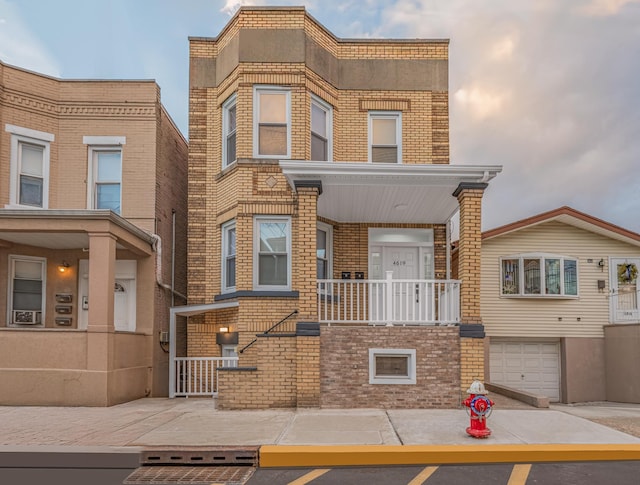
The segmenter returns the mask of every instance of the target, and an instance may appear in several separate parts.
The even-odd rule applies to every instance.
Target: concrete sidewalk
[[[468,437],[465,432],[469,419],[464,409],[431,410],[329,409],[293,409],[258,411],[216,411],[214,399],[144,399],[107,408],[23,407],[0,407],[0,445],[18,446],[35,445],[135,447],[169,447],[295,445],[452,445],[599,444],[640,444],[640,439],[579,416],[602,418],[620,416],[629,419],[640,419],[640,405],[554,406],[550,409],[495,409],[487,423],[493,434],[487,439],[479,440]]]

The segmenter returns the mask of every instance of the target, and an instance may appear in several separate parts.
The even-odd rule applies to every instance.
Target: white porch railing
[[[218,390],[218,369],[222,367],[237,367],[238,357],[177,357],[174,359],[175,373],[175,396],[217,396]]]
[[[317,284],[319,321],[323,323],[353,323],[377,325],[427,325],[460,323],[460,280],[393,280],[392,272],[388,272],[385,280],[338,280],[334,279],[318,280]]]

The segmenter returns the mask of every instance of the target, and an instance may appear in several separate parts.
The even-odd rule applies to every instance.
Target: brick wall
[[[332,327],[321,327],[321,406],[331,408],[379,407],[386,408],[449,408],[458,406],[460,394],[460,341],[457,327]],[[416,385],[393,385],[369,384],[369,348],[416,349]]]
[[[484,361],[485,350],[484,345],[484,339],[478,338],[460,338],[461,356],[461,389],[464,393],[474,380],[479,380],[484,381],[485,376]]]

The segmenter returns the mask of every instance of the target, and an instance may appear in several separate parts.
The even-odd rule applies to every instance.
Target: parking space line
[[[532,465],[530,464],[517,464],[513,466],[512,472],[507,485],[525,485]]]
[[[438,466],[428,466],[422,470],[419,474],[408,483],[408,485],[420,485],[424,484],[427,479],[438,469]]]
[[[316,469],[291,482],[288,483],[288,485],[304,485],[321,476],[331,470],[329,469]]]

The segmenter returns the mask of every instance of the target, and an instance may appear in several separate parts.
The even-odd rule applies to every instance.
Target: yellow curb
[[[534,444],[532,445],[451,445],[444,446],[434,445],[364,445],[342,446],[263,445],[259,449],[259,467],[325,467],[381,465],[415,465],[481,463],[515,463],[585,461],[633,461],[640,460],[640,444]]]

